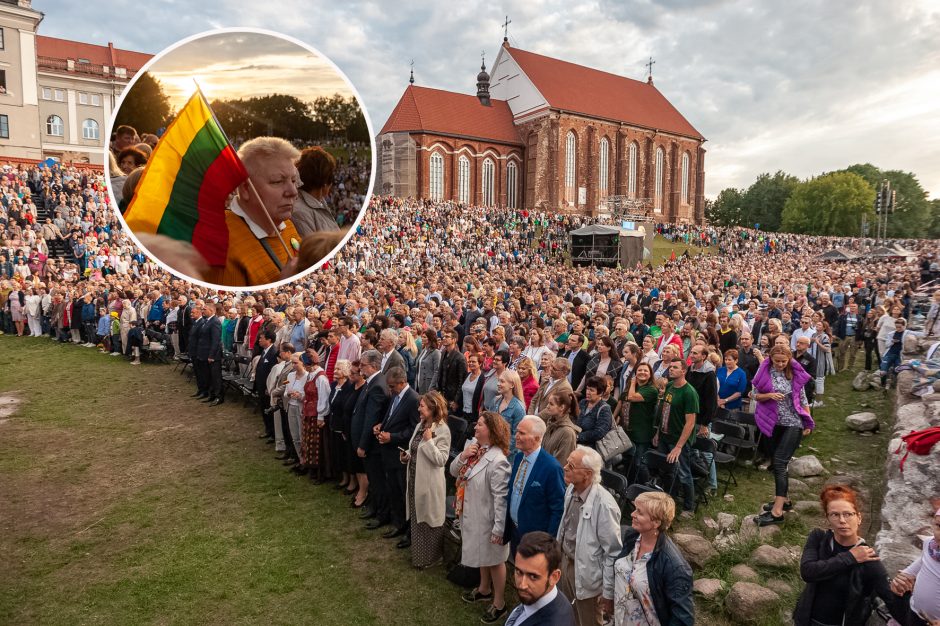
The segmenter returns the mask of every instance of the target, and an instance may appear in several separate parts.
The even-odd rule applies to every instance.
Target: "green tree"
[[[940,238],[940,199],[935,199],[930,201],[929,200],[931,216],[930,223],[931,224],[928,232],[926,236],[932,239],[936,239]]]
[[[705,216],[709,223],[716,226],[737,226],[745,224],[744,205],[744,191],[733,188],[726,188],[720,192],[714,201],[706,205]]]
[[[162,128],[166,127],[173,117],[170,105],[161,83],[148,72],[144,72],[137,79],[124,99],[116,116],[114,128],[123,125],[129,125],[135,128],[138,133],[155,133]]]
[[[339,94],[335,94],[331,97],[317,97],[313,104],[314,113],[313,118],[317,121],[325,124],[334,135],[344,135],[356,124],[357,116],[363,115],[355,97],[345,98]]]
[[[853,165],[844,170],[862,176],[875,191],[880,190],[884,180],[889,181],[892,190],[896,192],[895,212],[888,215],[888,237],[897,238],[925,238],[933,223],[932,207],[927,199],[927,194],[913,173],[896,170],[881,170],[869,163]],[[875,229],[870,232],[875,235]]]
[[[858,174],[843,171],[826,174],[797,184],[786,203],[782,213],[781,229],[788,232],[843,236],[859,236],[863,216],[867,216],[869,222],[873,222],[874,216],[873,202],[875,195],[871,186]]]
[[[327,133],[325,127],[313,119],[311,105],[293,96],[282,94],[273,94],[268,96],[256,97],[244,100],[213,101],[212,106],[223,128],[230,138],[249,139],[254,137],[271,135],[285,138],[289,140],[312,141],[325,137]]]
[[[759,175],[754,183],[747,189],[742,200],[742,207],[744,211],[743,223],[749,225],[760,224],[760,229],[768,231],[776,231],[780,228],[782,211],[786,202],[795,187],[799,182],[797,178],[778,170],[775,174],[764,173]]]

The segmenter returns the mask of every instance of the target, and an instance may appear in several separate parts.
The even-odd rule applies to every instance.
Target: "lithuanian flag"
[[[153,151],[124,216],[131,231],[162,235],[178,240],[191,242],[211,266],[225,266],[227,257],[228,233],[225,218],[225,203],[228,196],[248,177],[248,173],[221,129],[202,93],[197,90],[170,125]]]

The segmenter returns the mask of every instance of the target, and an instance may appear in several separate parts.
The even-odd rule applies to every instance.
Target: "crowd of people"
[[[787,464],[802,440],[814,430],[813,410],[826,400],[826,377],[864,358],[866,369],[890,370],[898,361],[921,272],[920,264],[879,261],[856,264],[815,260],[820,250],[856,242],[734,229],[661,227],[664,236],[702,242],[722,250],[717,256],[689,255],[655,268],[581,269],[566,265],[567,231],[597,219],[376,196],[347,246],[322,270],[272,291],[216,292],[169,275],[137,251],[120,229],[100,172],[74,166],[43,167],[6,163],[0,176],[0,329],[7,333],[79,344],[140,363],[142,348],[156,342],[171,356],[192,361],[197,395],[213,407],[225,401],[224,371],[236,371],[257,403],[262,437],[291,472],[343,489],[369,529],[380,529],[422,570],[441,562],[449,526],[459,528],[462,563],[480,576],[464,600],[484,603],[483,622],[594,624],[605,613],[617,624],[692,624],[691,570],[667,534],[674,518],[691,517],[698,501],[694,465],[705,461],[710,491],[719,487],[710,449],[715,421],[730,411],[750,413],[763,436],[762,463],[774,473],[774,493],[757,517],[758,525],[784,524],[789,507]],[[854,492],[822,493],[831,530],[809,537],[802,572],[807,584],[795,616],[798,624],[855,623],[879,594],[904,624],[936,623],[936,546],[888,586],[887,574],[857,535],[859,516]],[[668,492],[652,491],[636,498],[627,535],[621,534],[621,509],[600,482],[602,469],[615,469],[639,484],[652,481],[663,463],[676,471]],[[611,453],[609,436],[620,428],[630,437],[632,454]],[[511,560],[519,608],[506,605],[507,560]],[[936,251],[931,242],[904,242],[924,260]],[[864,572],[857,596],[835,593],[859,574]],[[53,229],[42,226],[51,206]]]

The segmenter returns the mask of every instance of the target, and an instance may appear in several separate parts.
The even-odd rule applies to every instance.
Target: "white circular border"
[[[107,188],[112,204],[112,209],[122,224],[122,229],[148,258],[153,261],[170,274],[192,283],[217,291],[247,293],[245,292],[270,290],[301,280],[330,261],[348,241],[356,231],[364,217],[371,200],[376,178],[377,162],[375,136],[371,119],[358,90],[341,69],[328,57],[312,46],[294,37],[270,30],[251,27],[225,27],[201,32],[185,38],[163,49],[137,71],[134,78],[125,86],[108,122],[103,162]],[[110,158],[110,139],[115,121],[125,98],[142,74],[169,52],[188,43],[205,37],[223,33],[253,33],[275,37],[292,43],[323,59],[341,76],[353,93],[365,118],[369,135],[371,154],[371,170],[369,183],[362,206],[358,214],[349,227],[346,235],[329,253],[314,265],[289,278],[266,284],[249,286],[228,286],[215,284],[191,277],[170,266],[149,251],[140,241],[125,220],[118,207],[111,185]]]

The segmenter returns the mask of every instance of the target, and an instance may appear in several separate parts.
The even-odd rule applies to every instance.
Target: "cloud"
[[[648,56],[654,56],[654,83],[706,138],[706,195],[713,196],[726,186],[745,187],[761,172],[782,170],[804,177],[863,161],[916,173],[933,198],[940,195],[940,82],[934,68],[940,67],[940,12],[931,0],[844,2],[724,0],[601,0],[572,3],[560,0],[508,0],[498,7],[482,2],[446,3],[418,0],[413,2],[288,0],[274,7],[247,0],[225,0],[214,3],[89,1],[79,11],[63,0],[34,0],[34,7],[47,13],[39,33],[154,52],[184,37],[216,26],[252,26],[280,31],[303,40],[333,60],[359,90],[377,131],[407,86],[410,59],[414,59],[417,84],[473,93],[482,50],[491,64],[502,40],[504,15],[511,17],[510,40],[514,46],[637,79],[645,79]]]

